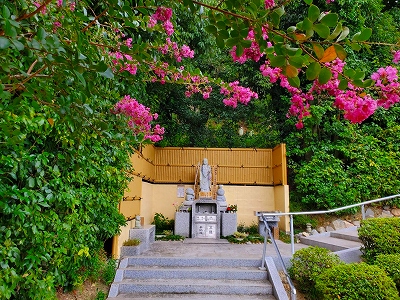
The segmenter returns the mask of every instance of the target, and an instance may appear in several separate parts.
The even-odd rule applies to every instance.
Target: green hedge
[[[392,278],[396,285],[398,290],[400,290],[400,253],[396,254],[381,254],[376,257],[376,260],[374,264],[385,270],[388,275]]]
[[[305,248],[296,251],[291,260],[291,267],[288,269],[290,277],[296,281],[298,289],[304,292],[312,294],[314,289],[315,282],[317,277],[325,270],[341,263],[341,262],[338,256],[327,249],[314,246],[309,247]]]
[[[399,299],[398,292],[392,279],[388,276],[384,270],[377,266],[364,263],[355,263],[351,264],[343,264],[335,266],[323,272],[316,280],[315,288],[318,299],[323,300],[339,299],[344,300],[392,300]]]
[[[393,254],[400,253],[400,218],[370,218],[372,219],[363,220],[359,229],[359,237],[363,244],[361,248],[364,259],[369,263],[373,263],[377,255],[382,254]]]

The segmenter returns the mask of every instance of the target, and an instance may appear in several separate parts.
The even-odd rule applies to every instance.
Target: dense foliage
[[[400,251],[399,253],[393,254],[378,254],[374,263],[376,265],[383,269],[394,282],[395,283],[398,290],[399,292],[400,288],[400,267],[399,269],[400,263]]]

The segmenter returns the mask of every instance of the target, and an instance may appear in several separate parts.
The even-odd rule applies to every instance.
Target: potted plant
[[[133,239],[129,239],[123,242],[123,244],[121,248],[121,257],[132,256],[139,255],[141,254],[140,247],[140,239],[135,238]]]

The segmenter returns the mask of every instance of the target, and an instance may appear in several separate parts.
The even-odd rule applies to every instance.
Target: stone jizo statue
[[[212,176],[211,169],[210,165],[208,165],[208,160],[209,159],[205,158],[203,159],[203,163],[200,168],[200,191],[203,192],[207,192],[211,191],[211,180]]]
[[[140,215],[136,215],[135,218],[135,228],[141,228],[141,219]]]

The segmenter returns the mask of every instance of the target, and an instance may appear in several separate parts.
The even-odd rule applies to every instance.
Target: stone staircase
[[[361,253],[360,248],[362,244],[358,237],[358,227],[355,226],[347,228],[333,231],[310,235],[311,236],[299,236],[301,243],[312,246],[318,246],[329,250],[338,254],[342,261],[347,262],[345,263],[357,262],[361,260]]]
[[[120,263],[116,276],[110,290],[108,300],[117,299],[190,299],[194,300],[199,299],[219,300],[226,299],[246,299],[251,300],[262,299],[266,300],[279,299],[288,299],[277,271],[272,259],[267,258],[267,271],[258,269],[261,265],[261,259],[219,258],[148,257],[136,256],[123,258]]]

